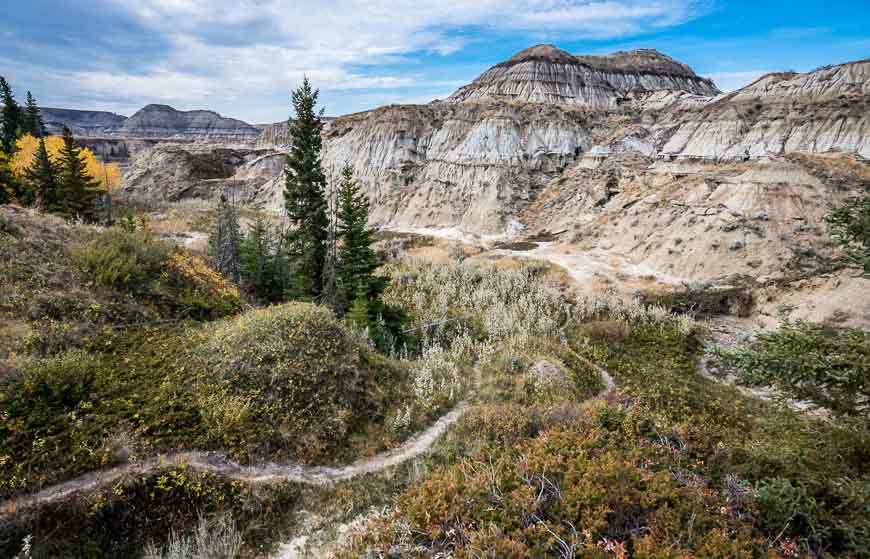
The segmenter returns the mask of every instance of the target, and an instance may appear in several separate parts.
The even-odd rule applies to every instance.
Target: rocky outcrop
[[[581,161],[546,186],[520,216],[530,231],[563,231],[562,240],[569,242],[577,252],[606,251],[627,256],[636,264],[684,279],[711,279],[738,273],[774,278],[817,265],[834,253],[822,220],[830,209],[861,188],[870,188],[870,168],[850,155],[799,155],[744,162],[660,161],[630,153],[611,156],[593,169]]]
[[[664,158],[738,159],[766,157],[791,152],[823,153],[832,152],[854,153],[870,159],[870,60],[821,68],[809,74],[771,74],[734,93],[701,102],[697,100],[678,100],[662,111],[647,108],[642,117],[659,138],[658,151]]]
[[[179,111],[169,106],[152,104],[141,109],[125,121],[118,134],[130,138],[205,138],[223,140],[255,141],[260,135],[260,130],[242,121],[224,117],[215,112],[202,110],[186,111]]]
[[[148,140],[161,139],[187,141],[201,141],[252,146],[258,142],[263,145],[278,145],[281,138],[276,137],[260,142],[261,129],[236,119],[226,118],[215,112],[205,110],[179,111],[169,106],[152,104],[144,107],[129,117],[107,112],[49,108],[41,109],[48,134],[60,134],[64,125],[69,125],[76,137],[130,140]],[[286,128],[286,122],[268,126],[279,132],[282,125]]]
[[[502,98],[530,102],[575,104],[598,108],[616,107],[642,94],[659,91],[680,91],[702,95],[713,95],[720,93],[711,80],[697,76],[690,68],[654,50],[645,49],[602,56],[573,56],[550,45],[540,45],[522,51],[510,59],[489,69],[470,84],[461,88],[450,97],[449,101],[458,102],[488,98]]]
[[[291,143],[288,126],[288,120],[275,123],[254,125],[262,132],[255,142],[255,146],[259,148],[273,148],[288,149]],[[335,121],[334,117],[321,117],[324,133],[329,133]]]
[[[593,119],[578,107],[561,108],[540,104],[508,104],[491,100],[477,102],[455,103],[436,103],[420,106],[393,106],[338,119],[327,138],[324,165],[333,178],[346,161],[353,165],[360,180],[369,187],[373,220],[380,224],[432,226],[457,226],[487,233],[499,233],[508,225],[515,210],[553,176],[558,174],[592,144]]]
[[[93,111],[53,108],[42,108],[41,112],[47,133],[60,136],[65,125],[70,127],[75,136],[89,136],[112,135],[122,127],[127,117],[113,113],[101,111]]]
[[[824,253],[824,232],[814,225],[837,201],[863,187],[861,158],[870,157],[870,61],[828,67],[806,74],[774,74],[727,95],[683,65],[655,51],[634,51],[604,56],[574,56],[553,47],[534,47],[493,68],[445,101],[421,105],[395,105],[337,118],[324,133],[324,165],[333,183],[342,165],[350,162],[369,195],[373,225],[405,229],[447,228],[484,237],[515,236],[542,230],[563,231],[583,247],[616,251],[677,277],[707,277],[724,273],[732,258],[742,258],[735,269],[764,275],[800,257],[801,245]],[[189,173],[192,186],[179,197],[230,185],[248,193],[246,198],[273,210],[280,207],[281,153],[273,145],[286,145],[283,125],[264,127],[265,151],[245,156],[221,177],[201,178],[178,152],[170,156],[181,161],[170,176],[160,169],[169,153],[162,148],[137,163],[126,184],[129,190],[158,191]],[[851,170],[846,173],[829,172],[832,163]]]
[[[238,200],[245,204],[277,209],[283,182],[282,174],[284,155],[268,150],[195,147],[184,145],[162,143],[135,155],[124,177],[124,192],[128,196],[153,202],[173,202],[192,199],[212,200],[217,194],[230,190],[236,193]]]

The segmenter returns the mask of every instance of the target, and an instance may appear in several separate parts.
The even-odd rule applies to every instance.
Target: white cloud
[[[472,29],[490,34],[526,32],[550,37],[600,38],[624,36],[684,22],[705,12],[709,0],[324,0],[317,2],[297,0],[102,0],[130,14],[170,48],[159,60],[148,60],[144,69],[128,75],[94,71],[77,74],[83,89],[100,96],[123,95],[132,98],[150,98],[190,105],[209,99],[226,103],[284,95],[307,74],[321,91],[332,91],[432,87],[424,69],[410,73],[380,69],[421,53],[450,55],[476,39]]]
[[[736,90],[752,83],[762,76],[771,72],[767,70],[755,70],[751,71],[719,72],[705,74],[702,76],[711,79],[723,91],[728,92]]]

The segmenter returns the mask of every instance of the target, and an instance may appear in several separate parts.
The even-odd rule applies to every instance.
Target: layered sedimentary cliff
[[[114,133],[122,127],[127,117],[110,112],[78,110],[55,108],[42,108],[41,113],[48,133],[59,135],[65,125],[69,126],[76,136],[98,136]]]
[[[647,110],[644,115],[660,138],[657,151],[663,155],[674,156],[731,159],[775,155],[796,151],[812,153],[843,152],[854,153],[865,158],[870,157],[870,60],[823,68],[807,74],[771,74],[734,93],[701,102],[675,102],[663,111]]]
[[[870,156],[870,60],[822,68],[807,74],[771,74],[736,92],[724,94],[689,68],[651,49],[604,56],[575,56],[547,45],[529,49],[489,70],[446,100],[423,105],[396,105],[337,118],[325,132],[324,166],[333,180],[348,161],[368,191],[375,225],[402,228],[447,228],[483,236],[513,236],[548,229],[590,247],[616,251],[654,267],[701,278],[733,270],[765,275],[807,248],[824,253],[824,232],[816,223],[837,201],[867,185],[862,159]],[[200,182],[193,189],[177,189],[180,197],[222,186],[238,186],[248,199],[277,210],[281,183],[281,150],[287,147],[282,125],[265,127],[259,146],[266,152],[248,151],[226,176],[198,179],[187,164],[175,166],[174,181]],[[138,161],[126,184],[129,190],[157,191],[165,180],[155,168],[166,165],[159,145],[153,154]],[[705,256],[720,253],[724,261],[740,257],[740,265],[707,264]]]
[[[144,107],[129,117],[107,112],[49,108],[41,109],[47,130],[51,134],[59,134],[64,125],[68,125],[76,136],[91,138],[121,139],[130,140],[153,139],[198,140],[220,142],[255,143],[261,135],[261,130],[242,121],[224,117],[215,112],[206,110],[180,111],[166,105],[151,104]]]
[[[171,202],[187,199],[201,199],[210,200],[229,189],[236,193],[241,202],[255,206],[277,208],[282,189],[280,185],[284,156],[271,150],[261,150],[238,148],[212,148],[202,145],[184,145],[163,143],[141,152],[135,156],[125,175],[125,192],[143,200]]]
[[[333,173],[345,161],[351,162],[371,193],[377,223],[402,227],[455,227],[481,234],[501,234],[530,226],[528,208],[546,183],[557,180],[564,189],[583,196],[592,194],[584,176],[564,172],[577,165],[592,169],[624,154],[643,155],[651,162],[662,160],[723,162],[775,157],[791,152],[822,153],[844,152],[867,158],[870,141],[869,61],[822,68],[811,74],[772,75],[727,96],[684,66],[654,51],[636,51],[600,57],[576,57],[550,47],[535,47],[488,71],[445,101],[422,106],[394,106],[338,119],[327,141],[326,164]],[[563,214],[561,220],[584,220],[582,211],[575,207],[573,213]],[[579,79],[580,71],[593,77]]]
[[[123,137],[138,138],[204,138],[249,141],[255,140],[260,134],[260,130],[242,121],[224,117],[212,111],[199,110],[191,111],[178,111],[166,105],[156,105],[152,104],[141,109],[125,121],[119,132]]]
[[[714,95],[719,92],[712,81],[698,76],[689,68],[654,50],[645,49],[602,56],[574,56],[551,45],[539,45],[522,51],[510,59],[489,69],[470,84],[459,89],[449,100],[458,102],[486,98],[503,98],[534,102],[576,104],[598,108],[614,107],[627,102],[639,94],[657,91],[681,91],[703,95]]]

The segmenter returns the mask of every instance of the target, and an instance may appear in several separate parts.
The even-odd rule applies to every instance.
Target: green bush
[[[211,320],[232,315],[242,309],[243,303],[239,290],[226,278],[208,266],[202,258],[180,251],[175,251],[163,264],[157,291],[161,297],[163,305],[169,308],[174,315],[197,320]]]
[[[330,458],[348,450],[349,439],[385,417],[402,379],[400,371],[387,360],[355,340],[328,308],[304,303],[291,303],[248,312],[235,318],[212,325],[206,333],[204,341],[192,351],[202,372],[198,377],[197,391],[202,414],[213,434],[244,455],[276,454],[303,460]]]
[[[826,218],[832,237],[843,249],[846,265],[857,269],[870,278],[870,193],[865,192],[862,196],[850,198],[845,204],[837,208]]]
[[[19,360],[14,373],[0,380],[0,497],[4,498],[24,490],[30,490],[126,459],[127,455],[151,449],[202,448],[207,440],[193,397],[183,383],[191,374],[183,368],[188,362],[179,358],[191,343],[197,331],[175,326],[161,328],[120,330],[101,335],[85,350],[71,350],[57,356]],[[117,454],[119,439],[128,450]]]
[[[574,425],[552,427],[537,434],[525,430],[521,418],[504,420],[486,411],[471,422],[484,429],[488,424],[511,438],[487,435],[492,444],[450,466],[437,468],[428,480],[408,488],[398,499],[396,511],[373,524],[341,553],[340,557],[412,556],[493,557],[533,558],[542,557],[707,557],[764,556],[764,538],[749,522],[722,512],[728,497],[697,482],[691,465],[679,466],[684,457],[638,437],[642,417],[620,410],[594,410],[578,416]],[[518,428],[533,438],[517,437]],[[671,474],[679,469],[682,478]]]
[[[94,379],[95,360],[92,356],[81,350],[72,350],[60,355],[44,359],[34,359],[22,366],[25,371],[19,380],[22,384],[24,390],[47,405],[55,405],[65,408],[72,408],[89,397]]]
[[[281,536],[301,498],[301,487],[293,484],[260,484],[252,486],[180,466],[126,479],[116,485],[43,506],[37,512],[17,515],[14,519],[0,523],[0,557],[12,557],[20,550],[23,537],[31,535],[33,558],[70,559],[87,559],[154,556],[146,543],[162,544],[170,533],[177,544],[161,550],[169,558],[174,548],[191,552],[183,558],[227,559],[227,555],[238,549],[240,539],[247,552],[241,556],[252,557],[255,552],[270,548]],[[210,522],[202,523],[202,517],[207,517]]]
[[[208,266],[203,259],[167,242],[156,239],[147,230],[116,227],[101,231],[72,250],[72,256],[78,270],[92,284],[124,294],[134,295],[139,301],[152,304],[176,317],[200,320],[210,320],[234,314],[242,308],[243,302],[238,289],[225,278]]]
[[[73,260],[81,273],[96,285],[132,293],[142,293],[150,290],[153,283],[159,280],[163,265],[173,251],[173,247],[171,243],[154,239],[150,233],[144,230],[130,230],[117,227],[101,231],[72,251]]]
[[[866,415],[870,410],[870,339],[867,332],[859,329],[840,329],[801,321],[783,323],[778,330],[760,333],[746,348],[717,352],[719,360],[723,365],[744,371],[743,380],[750,384],[775,386],[791,397],[812,402],[839,415]]]

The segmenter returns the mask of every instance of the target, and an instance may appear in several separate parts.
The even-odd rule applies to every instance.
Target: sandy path
[[[0,518],[11,516],[20,510],[60,501],[76,493],[92,491],[120,481],[129,476],[143,475],[151,471],[184,465],[200,470],[212,472],[232,479],[251,482],[289,481],[314,485],[323,485],[383,470],[425,453],[440,436],[468,410],[467,402],[461,402],[451,411],[440,418],[425,430],[396,448],[342,467],[308,466],[292,463],[281,464],[269,463],[244,466],[229,459],[224,453],[191,451],[156,457],[137,463],[121,465],[111,469],[89,473],[61,483],[47,487],[37,493],[4,502],[0,506]]]
[[[265,463],[246,466],[230,460],[224,453],[195,451],[183,452],[150,458],[142,462],[121,465],[107,470],[91,472],[70,480],[47,487],[34,494],[9,500],[0,504],[0,519],[12,516],[22,510],[61,501],[74,494],[92,491],[121,481],[130,476],[138,476],[157,470],[183,465],[199,470],[212,472],[232,479],[250,482],[290,481],[314,485],[323,485],[381,471],[423,454],[428,451],[437,439],[469,409],[468,402],[461,402],[451,411],[440,418],[425,430],[396,448],[342,467],[316,466],[307,466],[294,463]],[[611,375],[606,370],[578,354],[579,359],[599,373],[605,386],[596,397],[603,398],[615,389]]]

